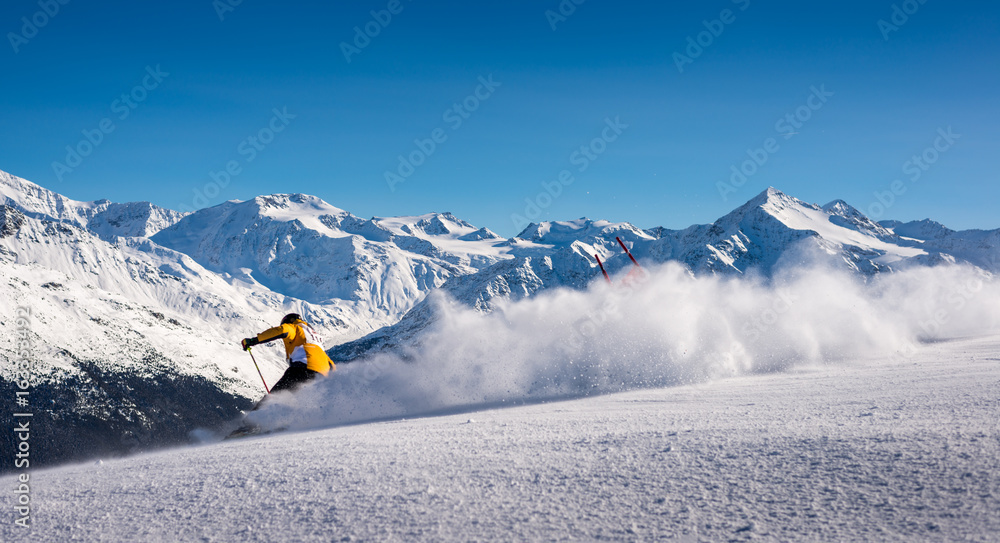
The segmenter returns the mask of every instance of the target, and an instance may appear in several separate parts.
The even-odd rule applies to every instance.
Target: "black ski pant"
[[[292,364],[286,371],[281,378],[271,389],[272,393],[284,390],[288,390],[293,391],[302,385],[316,378],[320,373],[306,368],[306,364]]]

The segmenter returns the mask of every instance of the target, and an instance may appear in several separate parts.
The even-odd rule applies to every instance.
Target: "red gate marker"
[[[603,265],[598,255],[594,254],[595,258],[605,278],[608,282],[610,285],[611,281],[610,278]]]
[[[620,238],[621,237],[616,237],[616,240],[630,258],[632,262],[636,267],[641,268],[641,267],[625,245]]]

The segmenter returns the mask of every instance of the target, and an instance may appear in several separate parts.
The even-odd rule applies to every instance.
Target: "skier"
[[[269,329],[253,337],[243,339],[241,345],[244,350],[248,350],[253,346],[279,339],[283,340],[289,367],[278,382],[271,388],[270,392],[295,389],[319,375],[325,376],[336,369],[335,365],[323,349],[321,341],[313,328],[296,313],[291,313],[282,318],[280,325]]]

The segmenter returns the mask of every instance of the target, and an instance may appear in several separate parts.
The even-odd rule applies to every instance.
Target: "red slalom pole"
[[[247,351],[250,354],[254,364],[261,378],[266,391],[269,395],[270,391],[269,388],[254,357],[250,348],[248,348]]]
[[[621,237],[616,237],[616,240],[626,253],[629,257],[632,262],[636,267],[641,268],[641,267],[625,245],[620,238]]]
[[[595,254],[595,258],[605,278],[610,285],[611,281],[610,278],[603,265],[599,257],[599,255]]]

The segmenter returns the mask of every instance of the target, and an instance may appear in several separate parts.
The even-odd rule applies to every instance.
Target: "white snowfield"
[[[0,532],[2,541],[539,541],[543,540],[700,541],[997,541],[1000,526],[1000,335],[927,343],[911,354],[793,367],[786,372],[709,381],[703,384],[642,390],[574,400],[269,435],[31,473],[32,529],[16,527],[9,512]],[[0,488],[14,489],[13,477],[0,478]]]

